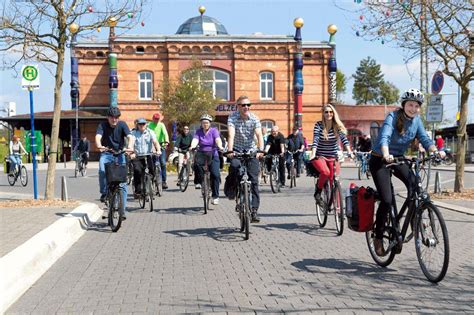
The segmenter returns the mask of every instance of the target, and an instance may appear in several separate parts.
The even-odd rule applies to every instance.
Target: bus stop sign
[[[444,76],[442,72],[440,71],[436,71],[433,76],[432,78],[431,87],[431,91],[433,95],[438,95],[441,91],[443,87],[444,83]]]

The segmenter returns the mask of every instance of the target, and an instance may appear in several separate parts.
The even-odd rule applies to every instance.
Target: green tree
[[[358,32],[360,36],[368,40],[381,40],[388,45],[393,44],[403,50],[406,56],[406,61],[422,56],[434,64],[442,66],[443,73],[452,78],[460,88],[460,118],[457,130],[458,142],[456,157],[456,172],[454,184],[454,192],[461,192],[464,187],[464,171],[466,151],[468,136],[466,130],[468,111],[468,102],[470,95],[470,83],[474,78],[474,73],[472,68],[474,51],[474,34],[472,30],[474,5],[472,1],[461,0],[437,1],[419,0],[421,1],[368,1],[361,5],[355,16],[365,16],[363,22],[358,21],[361,28]]]
[[[336,73],[336,87],[337,101],[338,103],[342,103],[342,98],[341,100],[342,95],[346,92],[346,84],[347,82],[346,77],[343,72],[338,69]]]
[[[370,57],[366,57],[368,58],[361,60],[360,64],[355,73],[352,77],[354,78],[353,94],[353,98],[356,102],[356,104],[378,104],[380,98],[382,86],[384,82],[382,73],[380,67],[375,60]]]
[[[51,135],[51,148],[57,148],[61,115],[61,88],[63,84],[64,60],[68,39],[72,37],[71,28],[79,36],[93,32],[98,28],[108,26],[112,17],[119,25],[115,28],[131,28],[139,22],[141,13],[146,0],[109,0],[101,1],[101,6],[94,9],[91,1],[81,0],[68,1],[62,0],[39,1],[35,0],[4,0],[0,5],[0,10],[3,14],[0,18],[0,50],[3,63],[15,70],[27,61],[40,62],[46,66],[50,66],[49,70],[54,74],[55,83],[54,90],[54,110]],[[47,173],[45,195],[45,199],[54,199],[54,192],[57,152],[52,151],[49,160]],[[131,13],[135,18],[130,18]]]
[[[381,96],[383,103],[388,105],[395,104],[399,101],[400,95],[400,91],[393,83],[386,81],[384,81],[381,87]]]
[[[197,122],[202,114],[207,113],[213,115],[216,107],[221,100],[214,98],[212,87],[212,76],[211,72],[203,67],[201,61],[193,61],[191,67],[181,73],[180,77],[176,82],[169,79],[164,80],[160,90],[161,108],[165,116],[171,120],[176,121],[179,127]]]

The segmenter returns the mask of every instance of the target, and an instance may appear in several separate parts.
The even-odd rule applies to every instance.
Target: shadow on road
[[[202,228],[182,230],[178,230],[164,231],[165,233],[181,237],[193,237],[206,236],[211,238],[217,241],[226,242],[236,242],[243,241],[243,238],[236,228],[221,228],[217,227],[215,228]]]
[[[335,229],[320,228],[317,224],[293,223],[282,223],[280,224],[272,224],[258,225],[254,225],[254,227],[259,228],[266,230],[276,230],[281,229],[291,231],[301,232],[310,235],[324,237],[337,237]]]

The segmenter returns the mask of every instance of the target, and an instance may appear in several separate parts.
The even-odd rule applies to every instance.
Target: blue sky
[[[357,37],[351,27],[360,25],[359,14],[349,12],[360,8],[360,4],[355,4],[353,0],[332,1],[316,0],[212,0],[208,1],[186,0],[160,0],[152,2],[151,8],[143,17],[144,26],[139,25],[127,33],[130,34],[174,34],[182,22],[199,14],[198,7],[203,4],[206,8],[206,15],[216,18],[225,26],[230,34],[249,34],[260,32],[265,34],[294,35],[295,29],[293,25],[294,18],[302,17],[305,22],[302,32],[303,40],[317,41],[328,40],[327,26],[335,23],[339,29],[336,35],[338,68],[349,78],[354,73],[361,60],[369,55],[380,64],[386,80],[392,82],[401,90],[419,86],[419,61],[416,60],[407,65],[403,62],[403,51],[387,44],[382,45],[380,41],[369,42]],[[0,107],[7,101],[17,102],[17,113],[29,113],[28,93],[20,88],[20,78],[15,78],[13,71],[0,70]],[[35,92],[35,111],[53,111],[53,77],[45,68],[41,66],[41,89]],[[442,92],[448,94],[444,96],[444,118],[454,121],[458,100],[456,83],[445,76],[445,83]],[[69,94],[70,71],[69,55],[67,55],[63,81],[63,109],[71,109]],[[343,98],[347,104],[352,104],[352,91],[353,80],[348,79],[347,91]],[[101,33],[96,33],[97,38],[105,38],[109,31],[104,28]],[[434,64],[429,70],[429,79],[438,68]],[[469,121],[474,123],[474,114],[471,110]],[[336,8],[335,3],[344,9]],[[469,102],[472,103],[472,95]]]

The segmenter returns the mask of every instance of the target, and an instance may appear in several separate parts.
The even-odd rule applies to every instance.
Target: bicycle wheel
[[[292,188],[296,186],[295,184],[296,180],[296,170],[295,172],[294,162],[291,162],[290,167],[290,188]]]
[[[249,188],[247,184],[244,184],[243,187],[244,187],[243,196],[243,205],[242,203],[243,208],[242,215],[243,215],[244,233],[244,239],[247,240],[249,239],[249,229],[250,225],[251,213],[249,195]]]
[[[87,165],[83,162],[81,162],[81,169],[80,167],[81,171],[80,172],[82,177],[86,176],[87,172]]]
[[[204,204],[204,215],[205,213],[206,215],[209,208],[209,191],[210,187],[209,186],[208,175],[207,172],[204,176],[204,180],[203,180],[201,189],[203,202]]]
[[[358,179],[361,180],[362,178],[362,170],[360,164],[358,167]]]
[[[25,166],[22,165],[20,169],[20,180],[23,187],[27,186],[28,180],[28,174]]]
[[[14,185],[16,181],[16,177],[15,173],[12,174],[10,173],[7,174],[7,179],[10,186],[13,186]]]
[[[366,232],[366,239],[369,251],[373,259],[378,265],[382,267],[386,267],[391,264],[394,258],[396,253],[395,248],[391,248],[384,256],[378,256],[375,250],[374,244],[375,234],[375,224],[373,229]],[[387,213],[387,221],[383,234],[383,247],[385,252],[387,250],[391,242],[396,240],[396,232],[391,221]],[[375,205],[375,209],[378,209],[378,200]]]
[[[156,196],[157,194],[160,198],[161,197],[163,193],[162,182],[161,172],[161,168],[159,164],[158,163],[155,167],[155,184]]]
[[[110,227],[113,232],[117,232],[119,229],[121,225],[122,221],[122,219],[120,215],[120,209],[122,206],[122,200],[120,192],[120,190],[116,188],[112,193],[109,201],[109,205],[108,222]]]
[[[185,192],[188,186],[189,182],[189,174],[186,166],[184,164],[180,171],[179,180],[180,191],[183,192]]]
[[[443,161],[444,164],[448,166],[452,165],[454,161],[452,156],[450,155],[446,155]]]
[[[438,208],[433,203],[426,203],[416,210],[415,229],[414,233],[416,254],[421,268],[425,276],[430,282],[437,283],[443,279],[447,271],[449,263],[449,252],[450,252],[447,228],[443,217]]]
[[[127,165],[127,185],[130,185],[133,181],[133,164],[129,161]]]
[[[77,178],[79,171],[79,164],[76,160],[75,169],[74,177]]]
[[[333,200],[332,205],[334,209],[335,220],[336,226],[337,235],[341,235],[343,234],[344,226],[344,217],[345,219],[344,210],[344,204],[343,206],[344,199],[342,198],[341,187],[339,182],[336,182],[335,185],[333,193]]]
[[[271,189],[273,193],[277,193],[278,191],[278,179],[277,174],[275,170],[272,170],[270,173],[270,183]]]
[[[321,193],[321,200],[320,202],[316,201],[316,209],[318,222],[321,228],[322,228],[326,225],[327,221],[327,211],[326,206],[327,208],[328,201],[327,182]]]
[[[150,174],[146,176],[146,181],[147,193],[149,200],[149,211],[152,212],[154,211],[153,205],[154,197],[154,191],[152,182]]]

